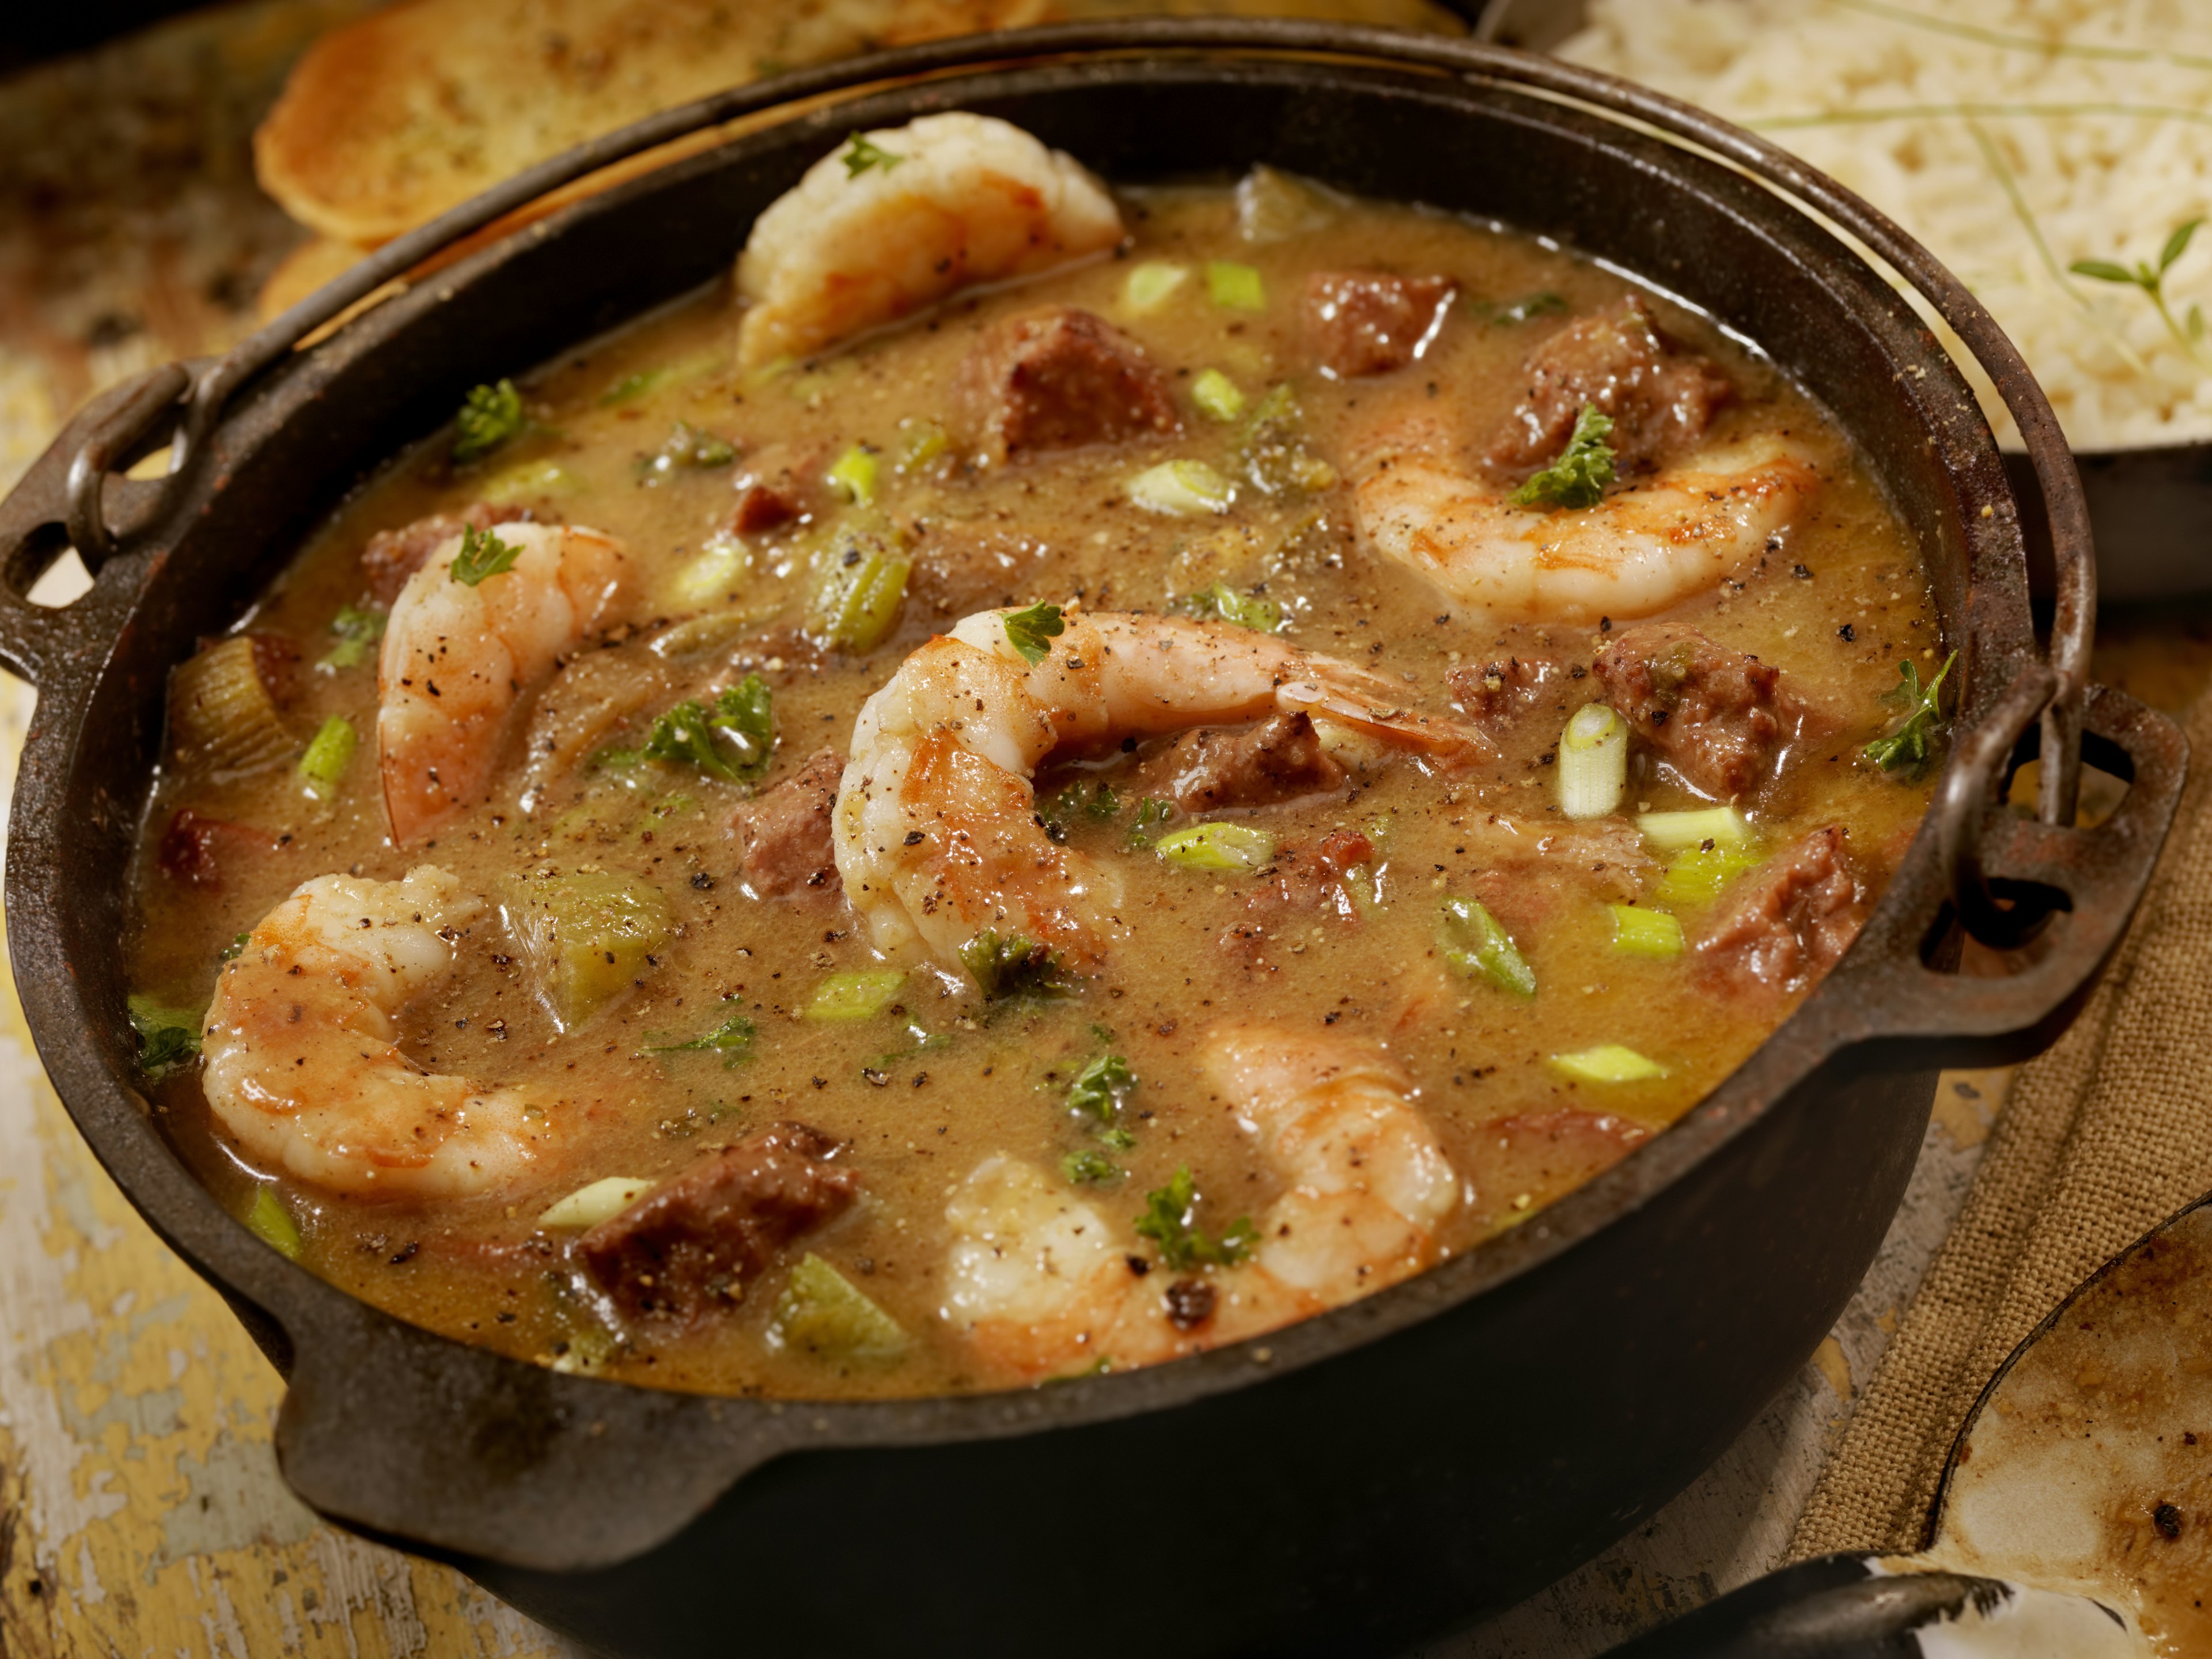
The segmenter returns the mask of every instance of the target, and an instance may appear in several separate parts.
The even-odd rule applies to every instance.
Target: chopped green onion
[[[899,1358],[908,1343],[907,1334],[896,1321],[821,1257],[809,1251],[792,1270],[775,1309],[773,1333],[776,1341],[833,1359],[886,1361]]]
[[[653,390],[670,377],[673,370],[664,368],[635,373],[611,385],[602,393],[598,401],[601,406],[611,406],[636,398]]]
[[[1328,462],[1311,453],[1304,444],[1303,412],[1290,385],[1285,382],[1272,388],[1254,408],[1240,441],[1239,453],[1248,477],[1255,486],[1268,495],[1310,493],[1331,488],[1338,482],[1338,473]]]
[[[592,1227],[623,1211],[657,1183],[649,1178],[609,1176],[590,1182],[555,1203],[538,1217],[539,1227],[583,1229]]]
[[[1255,632],[1273,633],[1282,624],[1281,609],[1268,599],[1241,593],[1224,581],[1217,581],[1208,587],[1186,596],[1182,604],[1192,615],[1203,618],[1212,617]]]
[[[697,609],[728,601],[752,571],[752,551],[742,539],[725,531],[719,531],[708,537],[697,554],[667,575],[664,590],[672,608],[679,611]],[[651,647],[663,656],[672,654],[664,640],[655,640]]]
[[[724,1055],[724,1070],[733,1069],[750,1058],[757,1031],[753,1020],[741,1013],[732,1013],[714,1029],[699,1036],[683,1041],[650,1043],[640,1050],[642,1054],[653,1055],[690,1052],[720,1053]],[[647,1033],[649,1037],[662,1034]]]
[[[350,723],[342,716],[332,715],[325,720],[298,763],[297,773],[308,795],[320,801],[333,797],[356,751],[357,736]]]
[[[1129,314],[1142,316],[1158,311],[1181,289],[1191,274],[1188,266],[1164,262],[1145,262],[1133,268],[1125,280],[1121,297],[1121,308]]]
[[[912,427],[901,450],[896,469],[902,473],[917,471],[931,465],[950,450],[952,441],[944,428],[933,422],[923,421]]]
[[[297,1261],[303,1249],[303,1238],[292,1215],[270,1187],[259,1186],[242,1219],[248,1230],[288,1259]]]
[[[865,545],[857,540],[831,558],[820,576],[810,608],[812,630],[829,647],[857,656],[872,651],[888,639],[898,619],[912,563],[888,551],[870,537]]]
[[[1310,181],[1263,165],[1256,166],[1237,185],[1235,195],[1240,233],[1245,242],[1261,246],[1322,228],[1337,217],[1340,198]]]
[[[1734,878],[1756,866],[1760,858],[1752,847],[1715,842],[1709,847],[1702,844],[1682,850],[1669,862],[1653,891],[1661,902],[1675,907],[1693,907],[1711,902]]]
[[[157,1080],[200,1056],[203,1016],[191,1011],[165,1006],[144,994],[133,994],[127,998],[127,1015],[139,1041],[139,1064],[149,1079]]]
[[[870,1018],[882,1012],[895,1000],[907,975],[901,970],[880,971],[844,971],[831,974],[817,986],[800,1012],[805,1019],[830,1023],[848,1023]]]
[[[1152,848],[1164,860],[1187,868],[1208,871],[1243,871],[1265,866],[1274,856],[1275,837],[1269,832],[1243,824],[1221,822],[1203,822],[1168,831],[1154,839]]]
[[[1464,897],[1446,898],[1442,906],[1445,959],[1454,970],[1466,977],[1486,979],[1498,988],[1524,999],[1534,996],[1537,988],[1536,976],[1509,933],[1480,901]]]
[[[1201,411],[1214,420],[1225,422],[1236,420],[1245,408],[1245,396],[1227,376],[1217,369],[1209,368],[1198,375],[1192,386],[1192,399]]]
[[[507,467],[487,478],[476,493],[483,501],[493,505],[510,505],[526,501],[582,494],[586,487],[581,478],[552,460],[536,460]]]
[[[1627,725],[1612,708],[1603,702],[1592,702],[1577,710],[1567,722],[1558,750],[1558,769],[1561,810],[1569,818],[1589,818],[1607,816],[1618,810],[1626,788],[1629,734]]]
[[[1227,261],[1209,261],[1205,268],[1208,295],[1217,307],[1258,312],[1266,310],[1267,303],[1264,283],[1260,270],[1249,264]]]
[[[1620,1044],[1601,1044],[1587,1049],[1550,1056],[1550,1065],[1561,1074],[1577,1081],[1607,1084],[1625,1083],[1664,1078],[1668,1074],[1664,1067],[1634,1050]]]
[[[878,471],[875,452],[866,446],[856,444],[848,448],[830,469],[826,477],[832,488],[843,501],[862,507],[872,505],[876,495]]]
[[[731,465],[736,459],[736,448],[730,441],[686,422],[678,421],[658,451],[641,459],[636,471],[640,483],[654,486],[672,476],[678,470],[711,470]]]
[[[1212,467],[1197,460],[1183,459],[1164,462],[1139,473],[1127,483],[1127,495],[1135,505],[1148,511],[1174,516],[1198,516],[1226,513],[1234,502],[1235,487]]]
[[[1716,846],[1742,846],[1752,838],[1748,823],[1733,806],[1686,811],[1644,812],[1636,820],[1638,830],[1648,842],[1662,851],[1674,851],[1710,842]]]
[[[350,670],[366,661],[385,632],[387,618],[384,613],[356,607],[349,604],[342,606],[331,623],[328,630],[339,641],[320,661],[319,665],[335,671]]]
[[[1678,919],[1665,911],[1628,904],[1613,903],[1608,906],[1614,928],[1612,947],[1619,954],[1662,958],[1680,956],[1685,948],[1684,934]]]

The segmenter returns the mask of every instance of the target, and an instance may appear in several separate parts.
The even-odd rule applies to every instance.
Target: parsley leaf
[[[480,531],[473,526],[464,526],[462,548],[449,567],[453,580],[474,587],[488,578],[509,571],[520,556],[520,547],[504,542],[490,531]]]
[[[320,661],[319,665],[334,670],[345,670],[358,666],[368,659],[371,649],[382,637],[388,620],[383,613],[348,605],[342,606],[329,625],[328,630],[339,641]]]
[[[1085,1148],[1065,1155],[1060,1167],[1064,1176],[1072,1182],[1081,1184],[1100,1183],[1121,1178],[1125,1172],[1108,1157],[1095,1149]]]
[[[1198,1265],[1231,1266],[1245,1259],[1258,1239],[1257,1230],[1249,1218],[1239,1218],[1217,1242],[1195,1226],[1194,1219],[1199,1197],[1188,1167],[1179,1167],[1167,1186],[1147,1193],[1145,1212],[1135,1224],[1136,1233],[1153,1242],[1168,1268],[1180,1272]]]
[[[1066,1097],[1066,1107],[1073,1113],[1088,1115],[1109,1125],[1116,1118],[1124,1097],[1136,1088],[1138,1080],[1122,1056],[1110,1052],[1092,1059],[1073,1079]]]
[[[1929,758],[1930,742],[1941,724],[1940,691],[1957,655],[1955,649],[1946,659],[1934,678],[1923,686],[1914,663],[1909,659],[1899,662],[1901,684],[1883,696],[1883,701],[1910,710],[1904,722],[1892,733],[1867,745],[1865,754],[1885,771],[1923,763]]]
[[[1583,404],[1571,434],[1557,460],[1532,477],[1509,497],[1514,505],[1579,509],[1595,506],[1615,476],[1613,452],[1606,442],[1614,423],[1593,404]]]
[[[755,781],[769,764],[774,748],[773,693],[756,673],[737,687],[724,690],[708,707],[687,699],[656,719],[638,753],[641,759],[690,765],[725,782],[743,783]]]
[[[521,434],[528,423],[521,397],[511,380],[503,378],[495,384],[478,386],[469,392],[456,417],[457,440],[451,453],[453,461],[465,464],[481,458]]]
[[[960,947],[959,957],[987,1000],[996,1001],[1018,998],[1055,998],[1070,994],[1075,988],[1066,975],[1059,959],[1044,946],[1018,934],[1003,936],[988,928]]]
[[[127,1000],[128,1018],[138,1038],[140,1066],[149,1079],[155,1081],[191,1063],[200,1055],[202,1017],[190,1011],[163,1006],[149,995],[132,994]]]
[[[1051,653],[1050,640],[1063,635],[1065,629],[1060,606],[1040,603],[1023,611],[1006,615],[1003,624],[1008,641],[1028,664],[1034,666]]]
[[[1273,633],[1281,625],[1282,615],[1279,606],[1267,599],[1239,592],[1227,582],[1217,580],[1210,586],[1183,597],[1182,605],[1191,615],[1201,618],[1215,618],[1255,632]]]
[[[881,149],[856,130],[849,135],[848,148],[840,155],[848,171],[848,179],[855,178],[872,168],[879,167],[887,173],[906,159],[904,155]]]
[[[1138,801],[1133,822],[1126,839],[1126,848],[1132,851],[1146,850],[1152,847],[1154,838],[1146,832],[1152,825],[1166,823],[1173,816],[1176,809],[1173,801],[1158,798],[1145,797]]]
[[[724,1054],[724,1069],[732,1069],[749,1058],[757,1030],[752,1021],[742,1013],[730,1015],[720,1025],[702,1036],[683,1042],[647,1045],[641,1052],[646,1054],[661,1054],[688,1052],[711,1052]],[[649,1032],[648,1036],[661,1035]]]
[[[678,420],[657,452],[639,457],[635,469],[638,482],[648,487],[659,484],[680,469],[709,470],[729,465],[736,459],[736,447],[728,441],[685,421]]]

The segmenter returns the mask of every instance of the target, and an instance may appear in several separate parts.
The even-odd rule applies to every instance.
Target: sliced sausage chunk
[[[274,852],[281,844],[276,835],[251,826],[205,816],[188,807],[176,811],[158,845],[156,864],[165,876],[185,885],[206,890],[220,890],[227,870],[234,870],[239,860]]]
[[[1091,313],[1067,306],[1045,306],[1014,314],[993,325],[979,338],[961,365],[954,393],[965,429],[974,446],[993,459],[1176,431],[1180,423],[1168,384],[1136,342]]]
[[[762,1273],[782,1246],[844,1211],[860,1190],[853,1173],[831,1161],[839,1144],[824,1133],[799,1122],[782,1121],[734,1144],[708,1150],[696,1162],[624,1210],[585,1232],[575,1247],[588,1272],[627,1316],[692,1321],[740,1298],[745,1281]]]
[[[726,526],[733,533],[755,534],[780,527],[805,515],[812,503],[812,472],[818,471],[822,457],[818,447],[771,443],[750,456],[734,481],[738,501]]]
[[[1256,957],[1275,942],[1288,946],[1310,931],[1314,918],[1330,915],[1344,924],[1356,924],[1358,915],[1343,883],[1346,872],[1373,857],[1374,847],[1368,836],[1358,831],[1337,830],[1324,836],[1310,847],[1283,848],[1246,902],[1247,916],[1224,932],[1219,944],[1233,954]]]
[[[1735,902],[1698,944],[1698,951],[1726,982],[1739,988],[1796,991],[1812,982],[1846,951],[1866,919],[1865,890],[1853,868],[1844,829],[1832,824],[1813,831],[1746,878]]]
[[[379,532],[370,537],[359,558],[370,592],[380,603],[389,605],[410,577],[439,546],[469,528],[483,531],[501,524],[528,520],[532,515],[527,508],[478,502],[471,504],[459,514],[437,514],[422,518],[395,530]]]
[[[1513,656],[1478,665],[1468,665],[1448,670],[1443,677],[1453,700],[1479,727],[1494,732],[1508,729],[1522,715],[1536,707],[1566,676],[1561,664],[1547,659]]]
[[[1632,295],[1615,307],[1578,320],[1544,342],[1524,364],[1524,389],[1520,400],[1488,449],[1491,464],[1506,473],[1529,472],[1551,462],[1565,445],[1584,404],[1593,404],[1615,422],[1608,442],[1623,472],[1654,467],[1694,444],[1735,389],[1725,374],[1710,359],[1671,347],[1661,334],[1643,300]]]
[[[1741,797],[1771,777],[1785,750],[1807,731],[1814,715],[1782,682],[1782,672],[1747,653],[1729,651],[1692,628],[1655,623],[1624,629],[1601,651],[1592,665],[1610,703],[1682,779],[1703,793],[1724,800]]]
[[[1279,714],[1255,725],[1239,728],[1200,728],[1186,732],[1145,765],[1145,775],[1158,781],[1145,793],[1169,794],[1184,812],[1194,813],[1274,804],[1334,790],[1344,783],[1346,769],[1326,751],[1310,717],[1303,712]]]
[[[731,830],[741,841],[740,869],[745,878],[764,896],[778,896],[830,886],[836,869],[830,818],[845,762],[839,751],[826,748],[810,757],[798,771],[756,799],[740,805],[732,815]]]
[[[1399,370],[1423,356],[1441,330],[1457,288],[1453,279],[1439,276],[1408,277],[1376,270],[1315,271],[1305,281],[1303,313],[1305,334],[1316,358],[1328,373],[1340,379],[1374,375]]]

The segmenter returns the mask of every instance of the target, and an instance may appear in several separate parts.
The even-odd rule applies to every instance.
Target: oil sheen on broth
[[[1251,1334],[1396,1280],[1514,1225],[1667,1127],[1748,1055],[1848,944],[1923,815],[1927,770],[1890,695],[1946,658],[1912,544],[1834,425],[1753,351],[1625,277],[1500,227],[1328,195],[1265,173],[1229,188],[1125,191],[1042,271],[976,260],[970,286],[840,319],[805,311],[807,248],[772,247],[724,287],[547,364],[385,470],[335,514],[232,636],[179,671],[166,765],[144,830],[132,982],[207,1036],[149,1088],[171,1136],[219,1197],[318,1274],[408,1320],[538,1362],[689,1389],[826,1397],[985,1389],[1156,1360]],[[923,130],[874,134],[800,189],[958,192],[960,155]],[[373,951],[413,953],[404,984]]]

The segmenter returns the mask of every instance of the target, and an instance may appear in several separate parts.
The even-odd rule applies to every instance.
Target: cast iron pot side
[[[2087,831],[2005,817],[1984,798],[2053,682],[2033,637],[2013,497],[1972,397],[1901,299],[1813,222],[1743,173],[1507,80],[1626,106],[1620,83],[1488,49],[1315,26],[1149,24],[1029,35],[1030,56],[1106,43],[1156,49],[916,82],[795,118],[568,208],[416,285],[242,387],[170,495],[116,483],[106,497],[127,530],[85,599],[57,612],[19,596],[66,544],[68,457],[131,387],[89,409],[0,509],[0,653],[41,690],[18,787],[6,879],[10,948],[39,1053],[93,1149],[153,1227],[224,1295],[289,1381],[276,1442],[287,1480],[327,1516],[455,1565],[537,1619],[617,1654],[937,1652],[1150,1655],[1380,1652],[1510,1602],[1602,1548],[1683,1487],[1755,1415],[1827,1331],[1874,1254],[1915,1161],[1938,1066],[2021,1057],[2062,1030],[2124,928],[2174,808],[2184,748],[2172,724],[2109,690],[2089,691],[2087,753],[2133,785],[2115,817]],[[1988,977],[1960,976],[1951,860],[1932,816],[1855,949],[1777,1035],[1675,1128],[1525,1225],[1409,1283],[1270,1337],[1159,1368],[1006,1395],[860,1404],[702,1399],[554,1373],[434,1336],[352,1300],[260,1244],[185,1172],[137,1092],[121,958],[134,837],[159,751],[167,673],[200,635],[228,628],[319,519],[387,456],[438,426],[470,385],[520,369],[726,271],[756,214],[849,131],[953,106],[1005,116],[1119,181],[1233,173],[1260,159],[1352,191],[1492,216],[1635,270],[1761,343],[1855,434],[1922,544],[1964,696],[1945,785],[1997,891],[2056,914]],[[869,73],[953,65],[943,47],[884,56]],[[1429,70],[1346,61],[1425,56]]]

